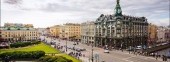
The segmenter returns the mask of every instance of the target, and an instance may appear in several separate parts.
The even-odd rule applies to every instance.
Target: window
[[[120,37],[120,34],[117,34],[117,37]]]

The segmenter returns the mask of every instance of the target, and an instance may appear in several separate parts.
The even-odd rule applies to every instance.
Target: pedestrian
[[[162,60],[165,61],[164,55],[162,55]]]
[[[83,57],[85,57],[85,54],[83,54]]]
[[[165,56],[165,61],[167,61],[167,56]]]
[[[122,51],[123,53],[123,49],[121,49]]]
[[[158,53],[155,53],[155,57],[157,61],[158,55]]]

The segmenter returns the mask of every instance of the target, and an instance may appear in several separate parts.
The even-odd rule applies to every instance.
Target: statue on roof
[[[120,0],[117,0],[117,4],[119,4]]]

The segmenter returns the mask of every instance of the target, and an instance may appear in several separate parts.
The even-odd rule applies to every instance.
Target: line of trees
[[[15,48],[28,46],[31,45],[40,44],[42,42],[38,41],[34,41],[32,42],[18,42],[11,44],[10,45],[11,48]]]

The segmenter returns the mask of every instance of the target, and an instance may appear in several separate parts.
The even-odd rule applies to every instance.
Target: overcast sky
[[[100,15],[101,14],[114,14],[114,11],[116,0],[1,0],[1,24],[4,25],[4,23],[10,22],[11,23],[22,23],[27,24],[25,23],[34,24],[35,27],[46,27],[54,25],[61,24],[69,22],[74,23],[81,23],[87,21],[95,21]],[[170,0],[120,0],[120,4],[122,8],[123,14],[141,17],[144,16],[147,18],[149,23],[154,23],[152,24],[167,26],[169,23],[169,2]]]

